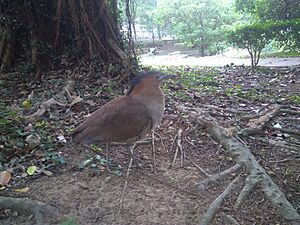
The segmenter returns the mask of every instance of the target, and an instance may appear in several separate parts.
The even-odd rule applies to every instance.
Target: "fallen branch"
[[[27,198],[22,198],[4,197],[0,197],[0,208],[8,209],[6,208],[8,208],[21,214],[29,215],[33,215],[36,221],[36,224],[44,224],[44,221],[45,217],[49,218],[57,216],[59,212],[58,208],[45,203],[31,200]]]
[[[203,216],[200,222],[200,225],[210,225],[213,220],[215,216],[215,215],[220,208],[222,204],[225,199],[236,185],[239,180],[239,176],[237,176],[227,187],[211,204],[206,212]]]

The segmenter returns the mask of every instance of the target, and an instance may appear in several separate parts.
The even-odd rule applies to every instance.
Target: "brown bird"
[[[107,151],[108,152],[112,142],[125,142],[132,147],[135,142],[145,137],[146,133],[153,131],[160,122],[163,116],[165,105],[165,101],[163,92],[160,87],[163,80],[176,77],[176,75],[165,75],[155,71],[151,71],[149,72],[141,72],[131,83],[131,87],[127,94],[116,98],[102,106],[94,112],[74,130],[72,137],[73,143],[94,144],[105,143]],[[129,148],[131,158],[133,149]]]

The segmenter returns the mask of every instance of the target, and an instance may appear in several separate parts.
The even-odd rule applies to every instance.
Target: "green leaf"
[[[25,108],[30,108],[31,106],[31,101],[27,99],[28,100],[23,101],[22,103],[22,107]]]
[[[35,166],[31,166],[27,168],[27,174],[29,175],[33,175],[37,169],[37,167]]]

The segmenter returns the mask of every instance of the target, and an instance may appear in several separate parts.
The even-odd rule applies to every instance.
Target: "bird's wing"
[[[75,143],[84,143],[89,144],[103,142],[118,142],[138,139],[143,136],[144,132],[152,128],[152,121],[150,117],[147,112],[145,105],[135,100],[128,96],[123,96],[118,98],[117,98],[106,104],[97,110],[83,122],[80,126],[76,128],[72,136]]]

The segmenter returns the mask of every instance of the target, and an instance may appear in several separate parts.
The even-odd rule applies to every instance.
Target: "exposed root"
[[[227,224],[234,225],[239,225],[239,224],[233,217],[222,212],[221,214],[223,217],[227,222]]]
[[[235,165],[224,171],[223,171],[220,173],[212,175],[208,175],[210,176],[206,179],[196,184],[197,187],[201,190],[206,190],[209,185],[213,182],[217,182],[217,181],[222,179],[230,174],[235,173],[241,166],[241,164],[235,164]]]
[[[262,132],[263,128],[265,128],[266,127],[268,122],[280,113],[280,109],[279,106],[275,106],[275,107],[270,109],[264,113],[264,114],[257,118],[253,119],[250,120],[247,125],[247,128],[244,129],[240,131],[241,134],[246,135],[252,135],[257,134]]]
[[[250,149],[243,145],[236,137],[232,136],[230,132],[226,129],[216,124],[213,119],[207,117],[207,115],[203,116],[203,115],[194,113],[190,113],[190,118],[200,126],[198,127],[202,127],[224,146],[227,152],[234,158],[236,162],[243,165],[248,171],[252,177],[251,178],[253,183],[259,183],[262,189],[266,196],[273,205],[277,207],[278,210],[282,217],[293,224],[299,224],[300,220],[300,216],[297,211],[292,205],[285,197],[278,187],[265,171],[258,163],[253,155],[251,154]],[[244,189],[245,193],[250,192],[251,190],[251,186]]]
[[[239,208],[241,205],[248,197],[254,188],[260,181],[260,177],[257,177],[257,175],[250,175],[246,178],[245,183],[245,184],[237,199],[235,204],[235,208]]]
[[[224,200],[229,194],[234,187],[235,187],[238,182],[240,177],[238,175],[227,187],[211,204],[206,212],[202,217],[201,222],[200,220],[200,225],[210,225],[213,220],[215,216],[215,215],[220,208]]]
[[[31,200],[27,198],[20,198],[4,197],[0,197],[0,208],[8,208],[19,213],[27,215],[33,215],[36,221],[36,224],[44,224],[44,222],[45,218],[49,219],[54,217],[58,215],[59,211],[57,207],[52,206],[45,203]]]
[[[292,224],[295,225],[300,223],[300,216],[297,211],[287,199],[267,173],[258,163],[248,147],[245,146],[239,139],[232,135],[232,132],[218,125],[215,119],[208,116],[207,114],[191,112],[191,109],[187,110],[185,107],[181,106],[176,108],[181,112],[188,113],[191,121],[197,124],[198,127],[203,130],[212,135],[213,138],[217,140],[234,159],[239,164],[243,165],[250,175],[250,177],[247,181],[246,184],[237,200],[236,206],[239,206],[250,193],[256,184],[259,184],[267,198],[278,210],[278,211],[281,216]],[[253,122],[251,128],[253,128],[255,133],[257,128],[261,129],[266,126],[266,123],[272,118],[280,112],[277,106],[275,109],[270,110],[262,117],[260,119]],[[203,220],[204,221],[208,221],[207,219]]]

